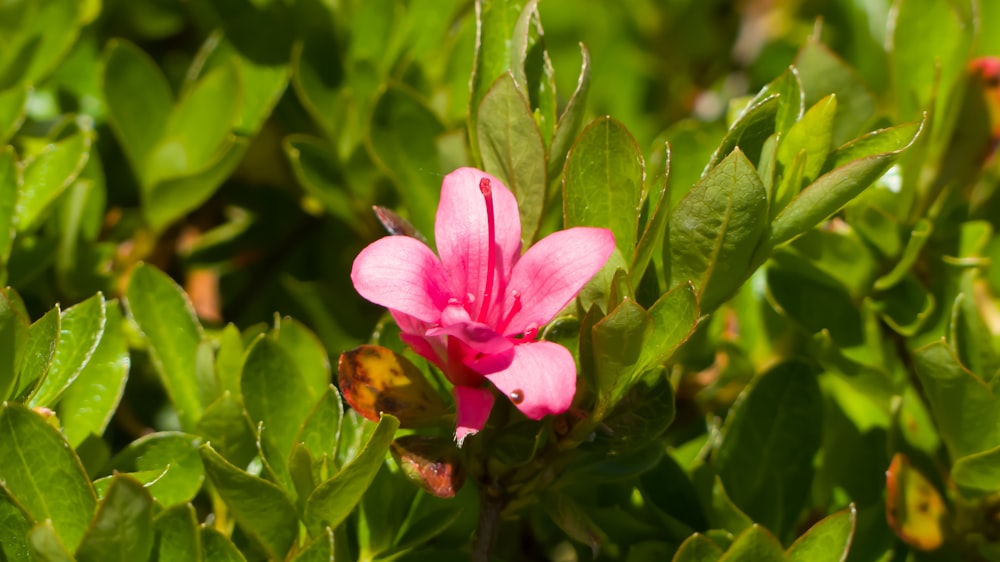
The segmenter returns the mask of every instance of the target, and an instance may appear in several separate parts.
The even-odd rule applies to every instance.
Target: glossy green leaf
[[[203,560],[215,562],[246,562],[245,558],[238,548],[227,538],[214,528],[203,526],[201,529],[201,536]]]
[[[319,486],[306,500],[304,518],[307,527],[312,535],[318,535],[324,527],[336,528],[353,510],[383,463],[399,422],[393,416],[383,415],[368,441],[353,460],[342,468],[340,472]]]
[[[563,169],[568,152],[583,123],[587,98],[590,90],[591,75],[589,50],[581,42],[581,66],[577,84],[575,89],[558,120],[549,149],[548,168],[548,177],[552,178],[558,175]]]
[[[546,185],[546,163],[544,142],[524,94],[510,73],[503,73],[493,84],[486,93],[478,107],[476,133],[485,171],[497,177],[513,192],[518,202],[523,233],[526,240],[533,240],[537,232],[545,203]]]
[[[652,329],[652,318],[643,308],[632,300],[627,299],[592,327],[593,357],[593,366],[596,377],[597,402],[593,414],[598,421],[608,414],[629,387],[634,377],[638,375],[640,358],[644,348],[643,344]]]
[[[109,122],[134,170],[141,175],[151,153],[166,129],[173,102],[173,95],[168,83],[151,57],[128,41],[118,39],[110,41],[104,53],[103,91],[107,105]]]
[[[197,351],[202,338],[201,327],[183,290],[165,274],[152,266],[141,264],[133,271],[126,292],[126,301],[131,315],[148,341],[151,358],[177,412],[182,428],[191,430],[201,415],[203,404],[196,372]]]
[[[41,416],[21,405],[6,402],[0,409],[0,481],[21,506],[32,522],[37,524],[49,520],[66,548],[75,549],[87,528],[96,503],[94,491],[79,461],[58,430],[47,423]]]
[[[668,359],[693,333],[700,313],[693,285],[685,284],[675,287],[660,297],[648,310],[653,322],[652,332],[646,340],[642,349],[640,363],[645,366],[657,365]]]
[[[780,75],[762,88],[756,95],[754,101],[757,102],[762,101],[773,95],[777,94],[780,98],[775,121],[776,131],[783,136],[798,122],[802,119],[806,108],[805,95],[803,91],[798,69],[792,65]]]
[[[998,427],[997,401],[993,391],[982,379],[962,366],[952,350],[942,340],[920,348],[913,352],[914,367],[929,403],[932,414],[952,459],[957,459],[991,449],[1000,443],[1000,431]]]
[[[36,355],[45,354],[44,365],[46,369],[54,349],[54,345],[47,348],[42,345],[34,346],[31,336],[32,328],[28,326],[28,318],[14,289],[0,289],[0,362],[0,396],[4,399],[19,393],[18,373],[25,363],[32,364]],[[58,338],[58,311],[56,308],[54,314],[44,316],[35,324],[56,324],[54,337]],[[22,373],[20,376],[22,380],[28,377],[35,378],[37,374]],[[46,339],[43,335],[38,335],[36,341],[41,343]],[[54,330],[46,330],[51,334]],[[38,329],[39,334],[44,330]],[[46,322],[41,321],[47,318]]]
[[[842,562],[846,560],[852,544],[857,523],[857,508],[852,504],[846,508],[826,517],[815,524],[792,544],[786,553],[789,562]]]
[[[228,461],[236,466],[245,467],[257,453],[254,430],[246,416],[242,404],[227,391],[221,397],[206,408],[196,427],[198,434],[204,437],[206,441],[211,442],[215,450]]]
[[[916,139],[922,129],[922,124],[908,124],[871,133],[835,151],[831,156],[833,167],[801,192],[772,222],[768,243],[772,247],[794,238],[828,217],[878,179]]]
[[[94,137],[93,124],[88,117],[78,117],[73,123],[76,132],[56,142],[50,144],[28,161],[24,162],[23,177],[17,199],[15,219],[18,232],[34,231],[44,213],[56,199],[79,175],[90,156],[91,147]]]
[[[67,439],[74,448],[90,435],[101,436],[115,412],[122,396],[129,373],[130,359],[125,335],[122,315],[117,301],[109,301],[106,305],[106,319],[103,333],[95,350],[75,381],[66,389],[59,403],[58,411]]]
[[[153,524],[157,538],[156,553],[158,560],[164,561],[171,560],[181,560],[193,562],[199,562],[203,561],[201,539],[194,507],[188,503],[173,506],[157,514]]]
[[[263,424],[264,431],[260,438],[267,441],[279,458],[267,458],[268,462],[279,472],[282,478],[287,476],[286,463],[301,427],[309,413],[308,404],[313,404],[317,397],[306,383],[291,354],[287,351],[272,337],[266,336],[257,339],[247,352],[242,372],[241,387],[244,405],[253,425]]]
[[[759,525],[755,524],[740,534],[720,559],[720,562],[737,562],[751,560],[762,562],[782,562],[786,559],[780,542],[766,529]]]
[[[50,368],[59,343],[61,332],[61,314],[58,306],[49,311],[31,325],[27,333],[27,342],[22,349],[24,355],[20,365],[20,372],[15,396],[23,396],[27,391],[31,390],[33,385],[43,380]],[[1,303],[8,304],[9,300],[5,298]]]
[[[673,562],[717,562],[723,555],[723,551],[710,539],[700,533],[696,533],[689,536],[679,547],[673,558]]]
[[[623,124],[604,116],[593,121],[584,129],[571,149],[567,158],[563,186],[565,227],[590,226],[610,228],[623,255],[632,256],[636,249],[638,213],[642,196],[644,167],[642,156],[632,136]]]
[[[110,562],[115,561],[128,562],[148,559],[153,549],[153,499],[141,483],[125,475],[120,475],[112,478],[108,491],[99,505],[92,521],[76,553],[76,557],[79,562]]]
[[[21,125],[25,116],[26,104],[29,92],[28,84],[25,84],[4,90],[0,87],[0,145],[5,145],[18,129]]]
[[[51,360],[47,373],[40,386],[36,388],[28,402],[31,407],[41,406],[52,407],[68,386],[74,383],[90,362],[98,347],[103,335],[107,321],[106,306],[103,295],[99,293],[90,298],[66,310],[61,313],[59,344]]]
[[[480,129],[477,123],[480,103],[494,83],[501,75],[510,70],[510,65],[513,58],[511,52],[513,47],[511,39],[520,16],[526,4],[526,0],[478,0],[476,4],[476,29],[475,56],[472,76],[470,81],[469,122],[469,130],[474,152],[478,150],[476,145],[475,132]]]
[[[736,149],[706,175],[678,204],[673,213],[669,226],[671,281],[673,287],[691,281],[698,292],[702,312],[710,312],[732,295],[750,274],[751,258],[766,225],[768,210],[767,194],[754,168],[741,151]]]
[[[788,169],[800,151],[805,150],[805,161],[803,171],[803,179],[809,184],[819,175],[832,148],[834,118],[837,112],[837,100],[835,95],[831,94],[820,100],[805,113],[801,120],[790,128],[779,144],[776,159]]]
[[[814,374],[807,364],[794,361],[780,364],[759,377],[746,391],[742,399],[727,416],[721,441],[713,461],[732,501],[755,520],[784,536],[796,522],[808,496],[813,474],[813,457],[820,447],[823,400]]]
[[[393,179],[403,202],[409,212],[407,216],[419,231],[430,237],[433,232],[433,220],[440,191],[440,168],[437,147],[437,138],[446,131],[437,116],[410,90],[395,86],[385,88],[375,103],[370,122],[370,140],[374,155]]]
[[[204,477],[204,469],[198,457],[198,449],[202,439],[193,435],[177,432],[158,432],[134,440],[111,461],[110,466],[117,470],[129,472],[136,471],[152,471],[170,469],[148,487],[154,498],[162,506],[166,507],[192,500],[201,488]]]
[[[283,559],[298,534],[298,515],[287,495],[276,485],[261,478],[244,472],[223,459],[208,443],[200,448],[206,471],[217,491],[242,529],[265,551],[270,558]],[[207,560],[217,560],[209,552],[210,546],[207,537],[202,536]],[[261,510],[260,505],[267,505],[269,509]]]
[[[805,43],[797,54],[794,61],[802,86],[806,106],[810,107],[830,94],[836,95],[838,108],[833,125],[832,144],[838,146],[851,139],[863,130],[863,126],[871,119],[875,111],[875,100],[865,84],[861,80],[856,70],[850,66],[813,35]],[[907,118],[918,118],[917,114]]]

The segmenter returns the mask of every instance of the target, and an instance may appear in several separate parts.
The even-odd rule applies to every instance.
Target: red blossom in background
[[[356,289],[365,299],[388,308],[403,332],[402,337],[415,351],[438,366],[455,386],[457,413],[456,441],[461,444],[465,437],[480,430],[487,421],[495,398],[486,381],[510,399],[521,412],[533,419],[564,412],[572,402],[576,386],[576,367],[570,351],[555,343],[535,339],[540,327],[551,320],[605,264],[615,247],[614,237],[608,229],[579,227],[557,232],[543,239],[521,254],[521,228],[517,203],[512,193],[497,179],[475,168],[460,168],[444,178],[435,227],[438,255],[417,239],[405,236],[387,236],[366,247],[355,260],[351,276]]]

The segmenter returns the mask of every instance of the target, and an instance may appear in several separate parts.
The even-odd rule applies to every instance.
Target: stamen
[[[480,180],[479,188],[485,199],[488,223],[488,244],[487,267],[487,275],[483,301],[477,319],[478,322],[485,323],[492,298],[495,264],[495,247],[496,243],[495,224],[491,184],[488,178],[484,177]]]
[[[511,291],[514,300],[511,306],[511,309],[498,327],[497,332],[501,334],[505,333],[506,330],[513,318],[521,309],[521,301],[519,292],[515,291]]]

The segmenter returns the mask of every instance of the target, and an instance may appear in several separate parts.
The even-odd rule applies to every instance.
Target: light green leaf
[[[614,235],[617,246],[625,256],[634,256],[636,248],[638,215],[643,194],[644,162],[634,139],[625,126],[609,117],[602,117],[591,122],[580,135],[568,154],[563,181],[565,227],[590,226],[610,228]]]
[[[7,89],[0,88],[0,146],[5,145],[19,128],[24,120],[26,108],[26,104],[30,90],[27,83]]]
[[[397,419],[388,415],[383,415],[367,443],[354,459],[343,467],[340,472],[319,486],[306,501],[304,513],[304,520],[311,535],[318,536],[325,527],[336,528],[351,512],[358,503],[383,463],[399,423]]]
[[[104,297],[99,293],[61,313],[59,343],[45,377],[30,397],[28,402],[31,407],[43,406],[52,407],[61,395],[77,378],[90,361],[98,346],[104,332],[107,318]]]
[[[28,330],[27,342],[23,349],[24,356],[20,366],[20,372],[15,396],[23,396],[35,383],[43,380],[50,368],[59,343],[61,331],[61,314],[57,305],[32,324]],[[0,304],[7,304],[5,298]]]
[[[96,513],[76,553],[76,557],[79,562],[129,562],[147,560],[153,548],[153,522],[152,518],[153,500],[141,483],[125,475],[114,476],[107,493],[99,505]]]
[[[801,192],[772,222],[768,243],[768,247],[774,247],[799,235],[828,217],[878,179],[916,139],[922,129],[922,123],[916,124],[911,123],[870,133],[835,151],[831,156],[832,168]]]
[[[679,547],[673,558],[673,562],[717,562],[723,555],[723,551],[709,538],[699,533],[696,533],[689,536]]]
[[[73,0],[53,0],[42,2],[31,0],[13,0],[0,7],[0,37],[4,38],[3,48],[0,52],[0,90],[4,90],[18,83],[36,83],[49,74],[64,57],[78,37],[81,25],[80,14],[80,3]]]
[[[640,358],[644,348],[644,343],[652,328],[652,317],[632,299],[627,299],[592,327],[593,357],[597,397],[593,415],[597,421],[607,415],[624,394],[635,377],[639,374]]]
[[[194,562],[202,562],[202,552],[201,537],[194,507],[189,503],[175,505],[157,514],[153,524],[157,538],[157,559],[164,562],[172,560]]]
[[[590,58],[588,49],[581,42],[581,68],[576,88],[566,105],[557,123],[549,149],[548,168],[548,177],[551,179],[555,177],[562,171],[565,164],[566,156],[583,122],[587,97],[590,89]]]
[[[688,284],[675,287],[663,295],[652,305],[648,311],[653,323],[652,331],[643,346],[640,362],[644,367],[657,365],[667,360],[694,332],[700,312],[693,286]]]
[[[721,479],[735,504],[752,518],[784,536],[798,520],[811,486],[814,456],[820,446],[823,399],[814,373],[805,363],[793,361],[780,364],[758,378],[747,390],[727,417],[714,461]]]
[[[31,526],[22,510],[9,495],[4,487],[0,485],[0,558],[8,562],[28,562],[32,560],[28,542],[28,536]]]
[[[150,345],[150,355],[171,400],[184,429],[192,429],[200,416],[203,408],[197,375],[195,371],[198,347],[202,339],[201,327],[196,318],[192,306],[181,288],[165,274],[152,266],[140,264],[133,272],[126,291],[126,300],[129,311]]]
[[[111,40],[104,53],[103,91],[107,107],[110,125],[137,175],[141,176],[150,154],[166,129],[173,102],[173,95],[166,79],[151,57],[134,45],[122,39]]]
[[[526,241],[534,240],[545,204],[546,182],[546,165],[545,148],[542,137],[523,92],[510,73],[503,73],[494,83],[486,93],[478,107],[476,134],[485,171],[496,176],[512,191],[518,202],[523,233]]]
[[[750,162],[758,162],[765,141],[774,133],[777,114],[781,105],[781,95],[771,94],[761,98],[755,98],[739,115],[730,127],[724,138],[713,154],[702,175],[703,179],[735,150],[742,151]]]
[[[17,199],[23,184],[23,173],[17,162],[17,158],[13,147],[5,146],[0,149],[0,272],[6,277],[6,264],[9,258],[15,236],[16,222],[16,211]]]
[[[94,136],[93,125],[87,116],[79,116],[72,124],[78,131],[47,146],[32,158],[24,163],[23,176],[16,203],[15,222],[18,232],[28,232],[36,227],[43,214],[64,190],[71,185],[83,169],[89,157]]]
[[[46,520],[32,528],[27,536],[32,556],[32,560],[44,562],[77,562],[58,535],[51,520]]]
[[[720,562],[739,562],[752,560],[756,562],[784,562],[785,558],[781,543],[766,529],[759,525],[755,524],[740,534],[720,559]]]
[[[247,534],[264,549],[268,557],[274,559],[283,559],[294,541],[298,533],[298,514],[288,497],[277,485],[242,471],[222,458],[208,443],[200,448],[206,470],[216,489],[237,522]],[[209,550],[211,546],[207,536],[202,535],[206,560],[217,560]],[[265,504],[268,509],[260,509]]]
[[[76,379],[65,391],[59,403],[58,412],[68,441],[75,448],[89,435],[102,435],[118,406],[128,377],[130,358],[124,331],[122,314],[117,301],[112,300],[106,304],[106,320],[103,334],[93,354]]]
[[[914,367],[929,403],[932,414],[952,459],[958,459],[996,447],[1000,442],[1000,431],[998,427],[997,401],[993,391],[982,379],[961,365],[952,349],[942,340],[920,348],[913,352]]]
[[[257,446],[255,441],[254,430],[246,416],[242,404],[226,390],[218,400],[207,407],[197,425],[197,433],[213,444],[214,448],[225,458],[234,465],[245,467],[257,453]]]
[[[654,194],[651,189],[647,201],[647,206],[649,210],[649,216],[639,239],[629,267],[629,281],[634,286],[639,286],[648,266],[654,255],[663,255],[664,245],[670,242],[664,242],[671,209],[671,197],[670,170],[671,160],[670,145],[665,144],[664,173],[661,181],[658,177],[653,181],[653,185],[660,184],[659,194]]]
[[[303,381],[308,388],[312,397],[317,397],[323,394],[331,383],[330,360],[322,343],[311,330],[295,319],[286,316],[279,320],[275,330],[278,344],[289,354],[300,373]]]
[[[852,544],[857,523],[857,510],[853,503],[847,507],[826,517],[815,524],[795,541],[787,551],[786,555],[789,562],[842,562],[846,560]]]
[[[12,288],[0,289],[0,363],[0,395],[4,400],[13,395],[20,395],[19,389],[18,374],[25,363],[31,363],[39,352],[32,344],[32,328],[28,326],[28,317],[19,296]],[[54,344],[48,351],[45,360],[45,367],[54,350]],[[58,337],[58,309],[55,313],[56,337]],[[36,340],[40,342],[45,338],[40,334]],[[20,377],[24,379],[26,375],[22,373]]]
[[[819,175],[832,148],[833,124],[837,109],[837,100],[835,94],[830,94],[813,105],[797,123],[790,128],[779,144],[777,155],[778,162],[787,169],[791,167],[801,151],[805,151],[805,161],[803,169],[803,178],[809,184]]]
[[[198,436],[177,432],[156,432],[133,441],[112,460],[110,465],[113,469],[126,472],[168,470],[151,484],[149,490],[153,497],[161,506],[166,507],[192,500],[200,490],[205,477],[205,470],[198,456],[198,449],[202,441]]]
[[[38,414],[19,404],[5,403],[0,409],[0,481],[21,506],[32,523],[39,524],[48,520],[65,546],[73,550],[78,545],[86,530],[96,503],[94,491],[79,461],[58,430],[51,426]]]
[[[340,428],[344,414],[341,396],[336,387],[331,384],[317,402],[303,423],[296,437],[294,442],[304,444],[313,457],[319,459],[323,454],[331,457],[335,455],[340,433]]]
[[[740,149],[736,149],[711,171],[677,204],[669,224],[671,286],[692,282],[698,293],[702,312],[710,312],[732,295],[751,273],[751,259],[766,224],[768,209],[767,194],[755,170]]]

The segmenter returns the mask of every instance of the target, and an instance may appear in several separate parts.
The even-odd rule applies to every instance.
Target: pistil
[[[480,190],[484,197],[487,213],[488,235],[487,274],[482,304],[476,322],[485,323],[493,296],[492,292],[493,288],[495,268],[495,248],[496,244],[495,221],[491,185],[489,179],[484,177],[480,181],[479,186]]]

